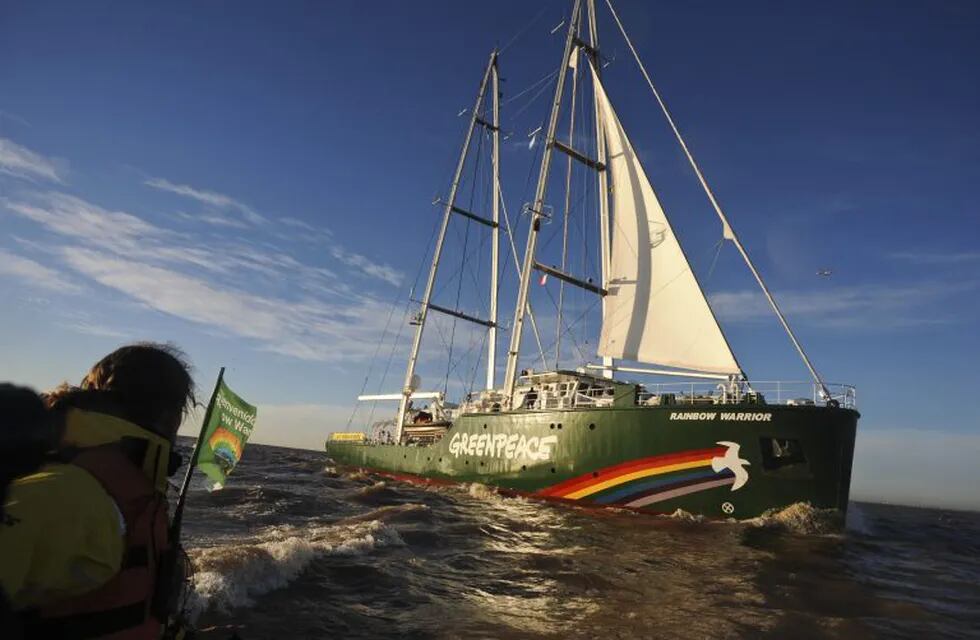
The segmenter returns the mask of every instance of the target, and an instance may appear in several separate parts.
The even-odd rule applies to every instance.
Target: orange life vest
[[[124,553],[119,572],[104,585],[85,594],[40,607],[25,617],[25,638],[104,638],[114,640],[147,640],[160,638],[162,622],[153,608],[154,595],[161,556],[169,548],[168,531],[168,506],[165,495],[158,491],[142,469],[142,458],[137,451],[128,456],[121,442],[82,449],[70,462],[79,466],[96,478],[119,508],[126,526]]]

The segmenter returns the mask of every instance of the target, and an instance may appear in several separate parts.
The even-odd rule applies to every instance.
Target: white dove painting
[[[727,447],[725,454],[720,457],[713,457],[711,461],[711,467],[716,473],[726,469],[730,470],[734,475],[735,479],[730,491],[735,491],[739,489],[747,483],[749,479],[748,471],[744,467],[750,465],[749,461],[739,458],[740,444],[728,441],[720,441],[715,444]]]

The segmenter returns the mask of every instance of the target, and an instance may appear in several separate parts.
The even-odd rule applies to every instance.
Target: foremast
[[[469,123],[445,205],[443,215],[423,296],[421,300],[416,329],[408,362],[400,400],[396,426],[395,442],[400,443],[407,411],[415,389],[415,372],[429,310],[439,311],[455,317],[486,326],[489,331],[487,380],[488,388],[493,386],[495,362],[497,315],[497,265],[499,250],[499,207],[500,195],[499,172],[499,104],[498,51],[494,49],[489,58],[470,117]],[[483,320],[452,310],[433,305],[431,300],[447,231],[451,218],[454,213],[470,218],[491,228],[493,234],[491,246],[492,271],[490,293],[490,319]],[[491,221],[456,206],[456,198],[474,130],[480,124],[493,134],[493,208]],[[492,122],[480,116],[488,86],[492,86]]]

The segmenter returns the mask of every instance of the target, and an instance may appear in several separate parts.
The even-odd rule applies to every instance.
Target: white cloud
[[[791,319],[836,329],[885,328],[899,328],[943,323],[955,321],[957,317],[939,312],[941,301],[977,289],[979,282],[954,283],[932,282],[920,282],[911,284],[897,285],[880,284],[844,287],[813,291],[792,291],[776,292],[774,296],[782,311]],[[747,290],[715,293],[709,296],[714,310],[723,321],[746,322],[772,317],[772,310],[759,290]]]
[[[282,269],[290,269],[306,278],[317,281],[335,277],[332,273],[305,267],[287,254],[258,250],[254,246],[234,245],[229,243],[204,245],[194,236],[164,229],[126,212],[110,211],[76,197],[57,192],[47,192],[34,195],[31,201],[0,201],[10,211],[41,225],[54,233],[74,239],[78,243],[96,247],[133,260],[146,261],[156,264],[171,264],[186,265],[217,273],[236,273],[245,270],[272,278],[280,278]]]
[[[6,208],[14,213],[33,221],[58,234],[97,244],[121,253],[139,252],[147,241],[160,236],[164,231],[128,213],[109,211],[70,195],[52,191],[40,194],[32,202],[18,201],[4,201]]]
[[[377,338],[381,333],[386,310],[381,303],[365,297],[347,297],[334,301],[310,298],[296,300],[268,297],[217,284],[170,269],[124,259],[89,249],[67,247],[61,250],[65,261],[74,269],[99,283],[128,295],[149,308],[242,337],[255,340],[262,349],[302,359],[336,362],[367,357],[374,353]]]
[[[8,112],[0,111],[0,119],[7,119],[18,124],[26,127],[30,127],[32,125],[27,120],[15,114]]]
[[[132,334],[122,330],[98,324],[94,324],[82,321],[67,322],[63,326],[66,328],[82,334],[99,337],[111,338],[117,340],[127,340],[132,338]]]
[[[82,290],[78,285],[70,281],[57,271],[32,260],[0,248],[0,275],[12,278],[20,282],[25,282],[45,290],[60,293],[77,293]]]
[[[204,215],[194,218],[192,215],[191,219],[195,219],[213,226],[224,227],[238,229],[247,229],[249,225],[245,222],[236,218],[214,214],[215,215]]]
[[[126,212],[107,210],[76,197],[56,192],[30,194],[19,201],[0,201],[5,210],[32,221],[54,234],[56,238],[29,241],[33,249],[47,252],[81,276],[115,290],[145,307],[193,322],[213,332],[247,338],[259,349],[303,359],[330,362],[366,361],[374,352],[390,309],[361,288],[346,284],[351,279],[322,266],[303,263],[282,248],[263,240],[212,238],[165,229]],[[400,274],[383,265],[373,265],[366,257],[345,253],[345,263],[359,270],[368,270],[387,282],[400,282]],[[82,331],[99,326],[98,318],[87,320]]]
[[[221,209],[233,209],[239,211],[247,221],[253,224],[260,224],[265,222],[265,218],[247,205],[229,196],[217,192],[196,188],[186,185],[176,184],[162,178],[151,178],[144,181],[144,184],[156,189],[169,192],[196,200],[204,204]],[[205,217],[204,221],[222,220],[227,223],[226,219],[212,216],[210,220]]]
[[[304,231],[315,233],[320,233],[331,234],[327,229],[319,229],[310,224],[298,219],[289,217],[281,217],[279,220],[282,224],[300,229]]]
[[[20,178],[31,179],[41,179],[60,183],[64,182],[61,169],[55,161],[5,138],[0,138],[0,172]]]
[[[951,265],[969,263],[980,263],[980,251],[971,251],[967,252],[948,252],[944,253],[926,252],[898,252],[890,254],[891,258],[919,265]]]
[[[400,286],[404,278],[404,274],[388,265],[377,263],[362,255],[347,251],[338,246],[334,246],[331,250],[331,255],[335,258],[348,265],[359,269],[369,276],[380,279],[394,286]]]

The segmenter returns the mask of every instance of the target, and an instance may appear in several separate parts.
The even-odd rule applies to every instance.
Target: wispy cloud
[[[330,229],[316,226],[300,219],[289,217],[279,217],[278,222],[278,228],[274,233],[275,237],[288,242],[300,242],[323,246],[331,246],[334,241],[334,234]]]
[[[336,246],[331,249],[331,255],[335,258],[348,265],[357,268],[369,276],[380,279],[394,286],[400,286],[403,280],[403,274],[389,265],[378,263],[362,255],[344,250],[340,247]]]
[[[279,267],[291,267],[302,273],[302,265],[287,255],[278,255],[239,244],[203,245],[193,236],[157,226],[127,212],[108,210],[76,197],[54,191],[34,194],[30,199],[11,201],[0,201],[8,211],[33,221],[55,233],[132,260],[146,261],[156,264],[173,264],[184,265],[219,273],[230,273],[243,270],[268,276],[279,276]],[[304,275],[317,276],[316,271]]]
[[[339,361],[361,358],[372,353],[381,328],[379,324],[385,316],[383,305],[369,298],[352,299],[345,302],[308,298],[296,300],[259,295],[237,288],[217,285],[202,278],[181,273],[175,270],[125,260],[94,250],[68,247],[61,250],[65,261],[74,269],[101,284],[123,293],[152,309],[256,341],[265,350],[306,360]]]
[[[63,183],[63,172],[59,167],[60,163],[5,138],[0,138],[0,172],[20,178],[32,180],[38,179]]]
[[[25,257],[0,249],[0,276],[8,277],[23,283],[27,283],[44,290],[59,293],[77,293],[81,291],[81,287],[72,282],[57,271]]]
[[[64,323],[63,327],[82,334],[98,337],[110,338],[118,340],[127,340],[132,339],[132,335],[128,332],[103,325],[80,321]]]
[[[365,256],[341,251],[338,269],[303,262],[286,249],[263,239],[208,237],[162,227],[127,212],[109,210],[76,197],[53,191],[25,195],[14,201],[0,199],[0,209],[34,222],[51,234],[20,243],[28,250],[48,252],[52,262],[62,263],[82,281],[97,282],[148,309],[186,320],[214,333],[246,339],[259,349],[308,360],[337,362],[368,358],[374,353],[390,308],[363,288],[348,284],[350,271],[364,272],[390,284],[401,282],[401,274],[389,266],[375,264]],[[107,335],[97,318],[88,318],[76,330]]]
[[[956,318],[937,312],[937,302],[980,288],[979,282],[950,283],[940,282],[921,282],[907,285],[879,284],[836,288],[816,291],[792,291],[776,292],[775,297],[781,308],[790,319],[836,329],[873,329],[900,328],[953,322]],[[722,320],[733,322],[749,322],[771,317],[772,312],[761,292],[754,290],[715,293],[710,296],[712,307]]]
[[[0,120],[5,119],[9,120],[23,126],[28,127],[32,126],[30,122],[23,118],[15,114],[8,112],[0,110]]]
[[[302,220],[290,217],[281,217],[278,221],[285,225],[313,233],[324,233],[330,235],[332,235],[330,231],[325,229],[320,229]]]
[[[220,209],[235,210],[241,213],[247,221],[253,224],[260,224],[266,221],[264,217],[246,204],[230,196],[216,192],[197,188],[188,185],[176,184],[162,178],[150,178],[144,181],[145,185],[157,189],[193,199],[204,204]],[[223,220],[222,218],[212,216],[210,220],[205,217],[204,221]]]
[[[966,252],[948,252],[944,253],[932,252],[896,252],[888,255],[893,259],[919,265],[932,265],[936,266],[945,265],[952,265],[974,263],[980,263],[980,251],[970,251]]]

